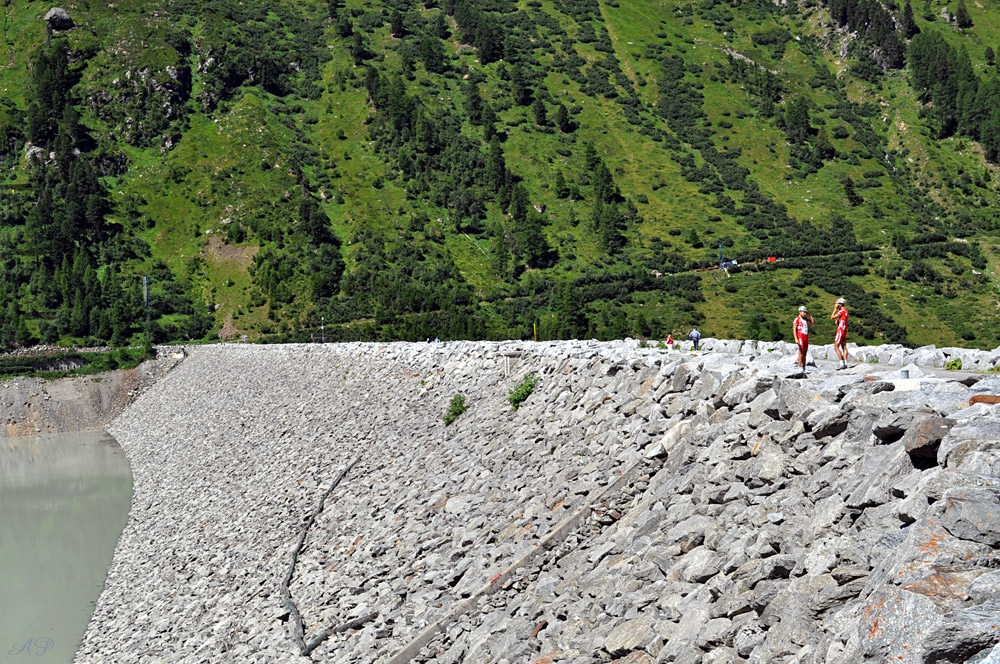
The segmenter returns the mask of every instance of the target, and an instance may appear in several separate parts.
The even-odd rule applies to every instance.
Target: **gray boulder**
[[[875,424],[872,431],[877,439],[884,444],[890,444],[900,439],[913,425],[914,421],[919,415],[911,412],[901,412],[899,413],[887,413],[880,418]]]
[[[847,430],[851,414],[850,410],[831,405],[813,410],[808,419],[808,424],[814,436],[818,440],[837,435]]]
[[[994,571],[982,575],[975,579],[970,585],[968,591],[969,598],[975,603],[982,603],[990,601],[1000,601],[1000,572]]]
[[[946,507],[941,522],[944,528],[957,537],[993,546],[1000,542],[1000,494],[993,487],[959,488],[945,491],[944,500]]]
[[[777,387],[777,401],[779,418],[785,420],[795,420],[806,421],[811,413],[818,408],[833,405],[829,402],[818,398],[813,391],[805,388],[793,380],[782,380]]]
[[[1000,475],[1000,421],[992,420],[972,421],[954,427],[941,441],[937,456],[938,464],[948,468],[990,475]]]
[[[995,378],[991,377],[979,381],[972,386],[970,390],[972,394],[981,394],[1000,395],[1000,378]]]
[[[723,400],[727,406],[732,407],[743,403],[752,402],[762,394],[769,390],[774,383],[774,377],[765,375],[757,375],[737,383],[724,394]]]
[[[942,439],[948,434],[955,422],[947,418],[933,417],[924,417],[914,419],[901,438],[905,451],[914,457],[935,458]]]
[[[66,10],[60,7],[53,7],[47,11],[43,19],[51,30],[68,30],[75,27],[75,23]]]
[[[913,465],[905,451],[899,444],[890,446],[880,446],[870,449],[859,466],[855,466],[853,480],[855,488],[849,495],[846,501],[847,506],[853,508],[864,508],[883,504],[891,499],[890,490],[895,482],[913,469]]]
[[[653,617],[652,613],[645,613],[635,619],[620,623],[604,638],[604,649],[614,658],[622,657],[634,651],[641,650],[652,656],[656,656],[662,646],[662,640],[655,630]]]
[[[924,647],[924,662],[928,664],[963,664],[970,658],[984,650],[995,646],[1000,640],[997,624],[1000,619],[1000,601],[995,600],[978,606],[969,607],[945,614],[938,623],[929,629],[923,639]]]

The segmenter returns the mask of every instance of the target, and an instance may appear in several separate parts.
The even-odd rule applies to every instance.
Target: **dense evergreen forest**
[[[48,7],[12,0],[0,7],[3,28],[0,122],[0,349],[37,344],[116,345],[203,339],[338,340],[667,337],[699,324],[708,336],[785,339],[799,303],[821,312],[839,295],[848,298],[854,341],[994,347],[1000,343],[996,271],[1000,234],[997,163],[1000,159],[1000,17],[978,5],[922,0],[918,5],[839,0],[780,5],[764,0],[679,2],[598,0],[292,0],[126,1],[110,7],[71,6],[72,27],[42,19]],[[819,336],[834,328],[818,315]]]

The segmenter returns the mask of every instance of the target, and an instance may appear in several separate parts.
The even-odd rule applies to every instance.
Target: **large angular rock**
[[[970,488],[950,489],[944,493],[945,510],[941,520],[941,525],[956,537],[993,546],[1000,544],[1000,486]]]
[[[913,420],[901,438],[904,448],[912,457],[929,458],[936,458],[938,449],[942,440],[955,424],[954,420],[937,417],[919,417]]]
[[[786,420],[797,419],[805,422],[811,413],[818,408],[833,405],[829,402],[819,398],[815,392],[792,380],[783,380],[778,385],[777,391],[778,401],[778,413],[780,418]]]
[[[924,648],[924,661],[928,664],[962,664],[978,653],[997,644],[1000,640],[1000,601],[994,600],[981,605],[961,609],[946,614],[934,625],[930,627],[922,640]]]
[[[973,602],[979,604],[991,601],[1000,601],[1000,571],[991,571],[976,578],[969,586],[968,595]]]
[[[690,395],[691,399],[697,401],[710,400],[718,393],[721,385],[721,379],[712,372],[707,372],[703,371],[694,383],[691,389]]]
[[[707,581],[718,573],[722,562],[718,554],[704,546],[698,546],[684,556],[677,570],[677,576],[680,580],[690,583],[703,583]]]
[[[901,392],[889,401],[888,407],[892,412],[923,411],[947,417],[967,407],[969,394],[967,389],[957,383],[948,383],[948,385],[962,387],[962,390],[952,389],[935,390],[927,389]]]
[[[937,625],[941,617],[941,612],[932,600],[926,596],[890,587],[877,591],[866,600],[857,629],[862,654],[866,657],[865,661],[892,662],[904,661],[924,662],[921,657],[928,630]]]
[[[837,435],[847,430],[852,413],[851,409],[833,405],[818,408],[811,413],[808,419],[808,424],[814,437],[818,440]]]
[[[678,445],[691,430],[691,423],[687,420],[679,422],[670,428],[664,436],[658,441],[647,447],[645,453],[647,458],[651,458],[665,454],[669,455],[674,448]]]
[[[942,567],[931,568],[932,572],[928,576],[908,584],[904,587],[904,591],[920,594],[929,598],[943,611],[947,611],[961,608],[969,597],[969,591],[972,583],[985,572],[985,568],[975,567],[968,568],[962,567],[952,570]]]
[[[979,394],[1000,395],[1000,378],[992,377],[980,380],[969,389],[972,394]]]
[[[712,620],[710,604],[701,602],[693,602],[685,607],[678,623],[674,626],[658,656],[657,662],[677,662],[689,657],[695,652],[694,645],[700,637],[705,627]]]
[[[762,581],[766,580],[787,579],[795,568],[798,561],[794,556],[777,555],[765,559],[755,566],[746,577],[746,582],[749,588],[753,589]]]
[[[752,402],[758,397],[769,390],[774,383],[774,377],[772,376],[758,374],[737,383],[724,393],[723,400],[726,405],[732,408],[739,404]]]
[[[911,356],[910,361],[915,364],[926,367],[943,367],[946,360],[946,355],[942,350],[929,347],[923,347],[914,350]]]
[[[69,30],[76,26],[69,13],[65,9],[58,7],[53,7],[48,10],[45,15],[43,20],[47,23],[49,28],[53,30]]]
[[[687,364],[680,364],[674,371],[671,379],[669,383],[671,392],[680,392],[686,390],[690,383],[694,382],[697,376]]]
[[[750,404],[750,417],[748,422],[751,427],[758,428],[764,425],[769,421],[778,417],[777,396],[773,389],[768,389],[756,397]]]
[[[875,424],[872,431],[876,438],[883,444],[890,444],[898,440],[913,426],[914,420],[918,417],[917,413],[903,411],[899,413],[885,413]]]
[[[857,376],[852,381],[843,384],[838,387],[838,392],[841,399],[864,394],[870,395],[888,391],[892,391],[895,389],[893,383],[883,380],[878,376],[867,376],[863,377]]]
[[[855,489],[851,491],[846,501],[847,506],[853,508],[864,508],[884,504],[891,499],[891,487],[899,479],[914,469],[912,462],[901,445],[881,446],[873,448],[866,453],[860,467],[856,468],[854,480]]]
[[[610,632],[604,639],[604,648],[612,658],[623,657],[634,651],[641,650],[654,657],[658,654],[662,646],[662,639],[653,628],[654,618],[653,613],[647,612],[634,619],[621,623]]]
[[[938,464],[948,468],[990,475],[1000,475],[1000,421],[993,419],[983,419],[964,423],[953,427],[947,435],[941,440],[937,456]]]
[[[756,647],[763,643],[766,639],[766,635],[765,631],[758,622],[755,620],[743,625],[737,630],[733,637],[733,646],[739,656],[745,658],[749,657]]]

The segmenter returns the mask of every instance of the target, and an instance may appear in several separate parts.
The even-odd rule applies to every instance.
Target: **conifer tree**
[[[497,234],[496,247],[492,257],[492,267],[497,276],[506,281],[510,277],[509,269],[510,271],[511,254],[505,234]]]
[[[959,0],[956,12],[956,22],[959,28],[964,30],[972,27],[973,23],[972,19],[965,4],[964,0]]]
[[[572,131],[573,127],[567,108],[561,102],[557,107],[555,119],[556,124],[559,130],[564,133],[568,133]]]
[[[864,200],[858,193],[855,188],[855,185],[852,178],[848,176],[843,179],[843,184],[848,204],[853,207],[861,204]]]
[[[353,61],[356,66],[360,66],[366,60],[372,57],[372,55],[364,38],[361,32],[355,32],[353,41],[352,41],[350,49]]]
[[[548,125],[548,120],[547,113],[544,101],[540,97],[536,97],[532,107],[536,125],[540,126],[544,126]]]
[[[447,21],[446,21],[444,12],[439,12],[434,21],[434,34],[441,39],[445,39],[450,36],[450,30]]]
[[[9,301],[5,312],[0,322],[0,346],[8,346],[16,343],[15,338],[19,322],[19,318],[16,306],[14,301]]]
[[[390,15],[390,29],[392,36],[398,39],[404,37],[406,33],[404,22],[403,13],[397,10]]]
[[[516,105],[523,106],[528,105],[531,101],[533,95],[523,70],[519,65],[514,65],[511,69],[510,75],[511,79],[511,91]]]
[[[521,183],[516,183],[512,188],[509,212],[510,216],[517,221],[524,220],[527,216],[530,205],[530,200],[527,191]]]
[[[464,87],[465,99],[465,109],[470,121],[473,125],[477,125],[481,124],[483,120],[484,105],[477,83],[471,82]]]
[[[593,171],[600,162],[600,158],[593,144],[591,143],[587,143],[584,153],[584,160],[585,166],[588,171]]]
[[[836,154],[836,150],[831,141],[825,129],[820,129],[817,133],[813,140],[813,145],[820,159],[825,160],[833,158]]]
[[[569,196],[569,189],[564,176],[561,170],[557,170],[554,185],[554,191],[557,197],[557,198],[564,199]]]
[[[618,205],[614,203],[605,203],[598,199],[594,203],[593,222],[598,235],[601,247],[607,254],[615,254],[623,248],[625,243],[624,231],[624,220]]]
[[[902,19],[902,27],[903,33],[906,39],[910,39],[921,31],[917,25],[916,25],[911,3],[908,1],[904,7]]]
[[[441,41],[433,37],[428,36],[421,41],[420,48],[420,56],[428,72],[437,74],[444,73],[447,67],[444,50]]]
[[[595,168],[593,173],[594,181],[594,189],[595,199],[602,203],[610,203],[616,201],[620,195],[619,191],[608,168],[604,165],[603,161],[599,161]]]
[[[541,229],[543,219],[532,209],[521,219],[514,218],[513,233],[516,245],[516,254],[527,266],[532,268],[541,267],[549,251],[549,245]]]
[[[337,35],[342,38],[350,37],[353,33],[353,25],[349,17],[344,12],[337,17],[336,28]]]
[[[82,289],[77,288],[73,299],[72,308],[70,311],[69,324],[69,333],[75,336],[83,336],[87,333],[88,319],[87,313],[84,306],[84,298]]]
[[[491,143],[493,138],[497,136],[496,125],[498,118],[496,114],[490,106],[486,105],[483,111],[482,118],[482,124],[484,128],[484,139],[487,143]]]
[[[586,319],[582,302],[577,291],[570,282],[562,282],[555,290],[552,299],[552,311],[556,320],[553,326],[553,331],[558,338],[569,339],[579,338],[586,334]]]
[[[810,117],[808,107],[808,101],[801,95],[791,101],[786,109],[785,116],[785,132],[790,142],[795,143],[801,143],[807,138],[811,129]]]
[[[34,342],[34,338],[29,329],[26,321],[24,317],[20,317],[17,323],[15,338],[15,343],[20,346],[25,347],[32,345]]]
[[[503,188],[506,177],[506,165],[503,147],[498,136],[493,136],[490,141],[487,155],[486,174],[486,185],[489,190],[496,192]]]

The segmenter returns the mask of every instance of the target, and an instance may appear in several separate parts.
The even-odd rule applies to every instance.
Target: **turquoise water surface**
[[[132,477],[125,455],[114,439],[102,431],[0,439],[0,662],[71,663],[102,589],[114,550],[127,519],[132,493]]]

